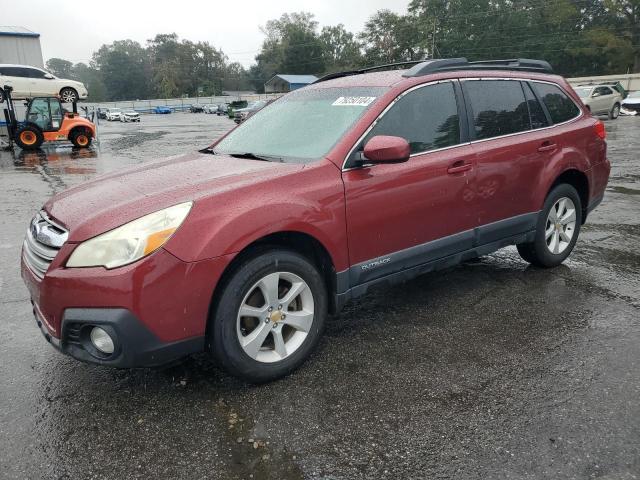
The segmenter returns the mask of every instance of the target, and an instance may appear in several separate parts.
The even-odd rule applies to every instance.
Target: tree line
[[[55,58],[47,61],[47,69],[59,76],[78,79],[86,84],[93,101],[218,95],[224,90],[263,90],[264,83],[276,73],[320,75],[337,71],[425,58],[466,57],[470,60],[523,57],[549,60],[559,74],[567,76],[599,75],[640,71],[640,0],[412,0],[404,14],[381,10],[372,15],[359,33],[349,32],[342,24],[320,28],[313,14],[305,12],[291,13],[269,21],[261,29],[265,38],[252,66],[246,69],[206,42],[194,42],[178,38],[177,34],[159,34],[144,45],[131,40],[120,40],[104,46],[94,53],[88,65]]]

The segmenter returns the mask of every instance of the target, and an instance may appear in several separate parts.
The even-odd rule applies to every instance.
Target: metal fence
[[[229,103],[236,100],[245,100],[249,102],[260,100],[276,99],[284,94],[245,94],[243,95],[182,98],[140,100],[115,101],[111,102],[82,102],[80,105],[98,108],[110,108],[131,109],[141,113],[153,113],[154,107],[167,107],[174,111],[186,111],[193,105],[198,105],[202,106],[210,104],[218,104]]]

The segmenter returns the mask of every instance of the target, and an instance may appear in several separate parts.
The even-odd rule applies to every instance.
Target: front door
[[[446,256],[472,247],[475,216],[473,199],[475,167],[474,153],[461,133],[461,111],[457,101],[458,81],[447,81],[415,88],[402,95],[377,122],[347,162],[344,177],[350,262],[350,282],[352,286]],[[412,154],[408,161],[400,164],[380,164],[373,166],[357,167],[354,162],[368,140],[377,135],[389,135],[403,137],[409,142]]]

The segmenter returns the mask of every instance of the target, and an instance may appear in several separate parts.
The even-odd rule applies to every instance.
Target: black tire
[[[240,262],[222,286],[222,290],[216,306],[209,320],[208,337],[208,344],[215,357],[229,374],[252,383],[262,383],[274,380],[289,374],[304,362],[316,346],[322,334],[328,310],[328,298],[325,284],[322,277],[315,266],[304,257],[292,251],[275,249],[260,249]],[[290,272],[302,278],[308,286],[313,296],[314,308],[313,321],[305,339],[296,350],[284,359],[271,363],[264,363],[250,357],[243,349],[238,338],[236,326],[238,312],[244,298],[255,283],[266,276],[276,272]]]
[[[608,114],[608,117],[610,120],[617,119],[619,115],[620,111],[620,105],[619,103],[615,103],[612,108]]]
[[[579,235],[582,222],[582,206],[580,198],[575,188],[568,184],[560,184],[553,188],[547,197],[537,223],[534,241],[517,245],[518,252],[524,260],[536,266],[544,268],[551,268],[560,265],[571,253],[577,241]],[[571,239],[569,243],[564,250],[556,254],[552,253],[548,247],[545,233],[548,227],[547,222],[550,210],[560,198],[568,198],[574,203],[575,209],[575,225]]]
[[[71,103],[75,101],[77,102],[79,98],[78,92],[74,89],[70,87],[66,87],[60,90],[60,98],[61,102],[66,103]]]
[[[87,148],[91,145],[92,141],[92,137],[91,133],[85,130],[76,130],[71,132],[69,139],[75,147],[80,148]]]
[[[31,124],[26,124],[17,129],[15,136],[15,142],[22,150],[35,150],[39,149],[44,141],[44,136],[42,130],[37,125]]]

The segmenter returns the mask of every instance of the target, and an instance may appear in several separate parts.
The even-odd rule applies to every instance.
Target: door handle
[[[464,163],[460,161],[456,162],[450,166],[447,170],[448,175],[449,174],[456,174],[465,172],[471,170],[474,166],[470,163]]]
[[[545,141],[537,148],[538,152],[545,152],[552,151],[556,149],[557,149],[557,144],[554,143],[549,141]]]

